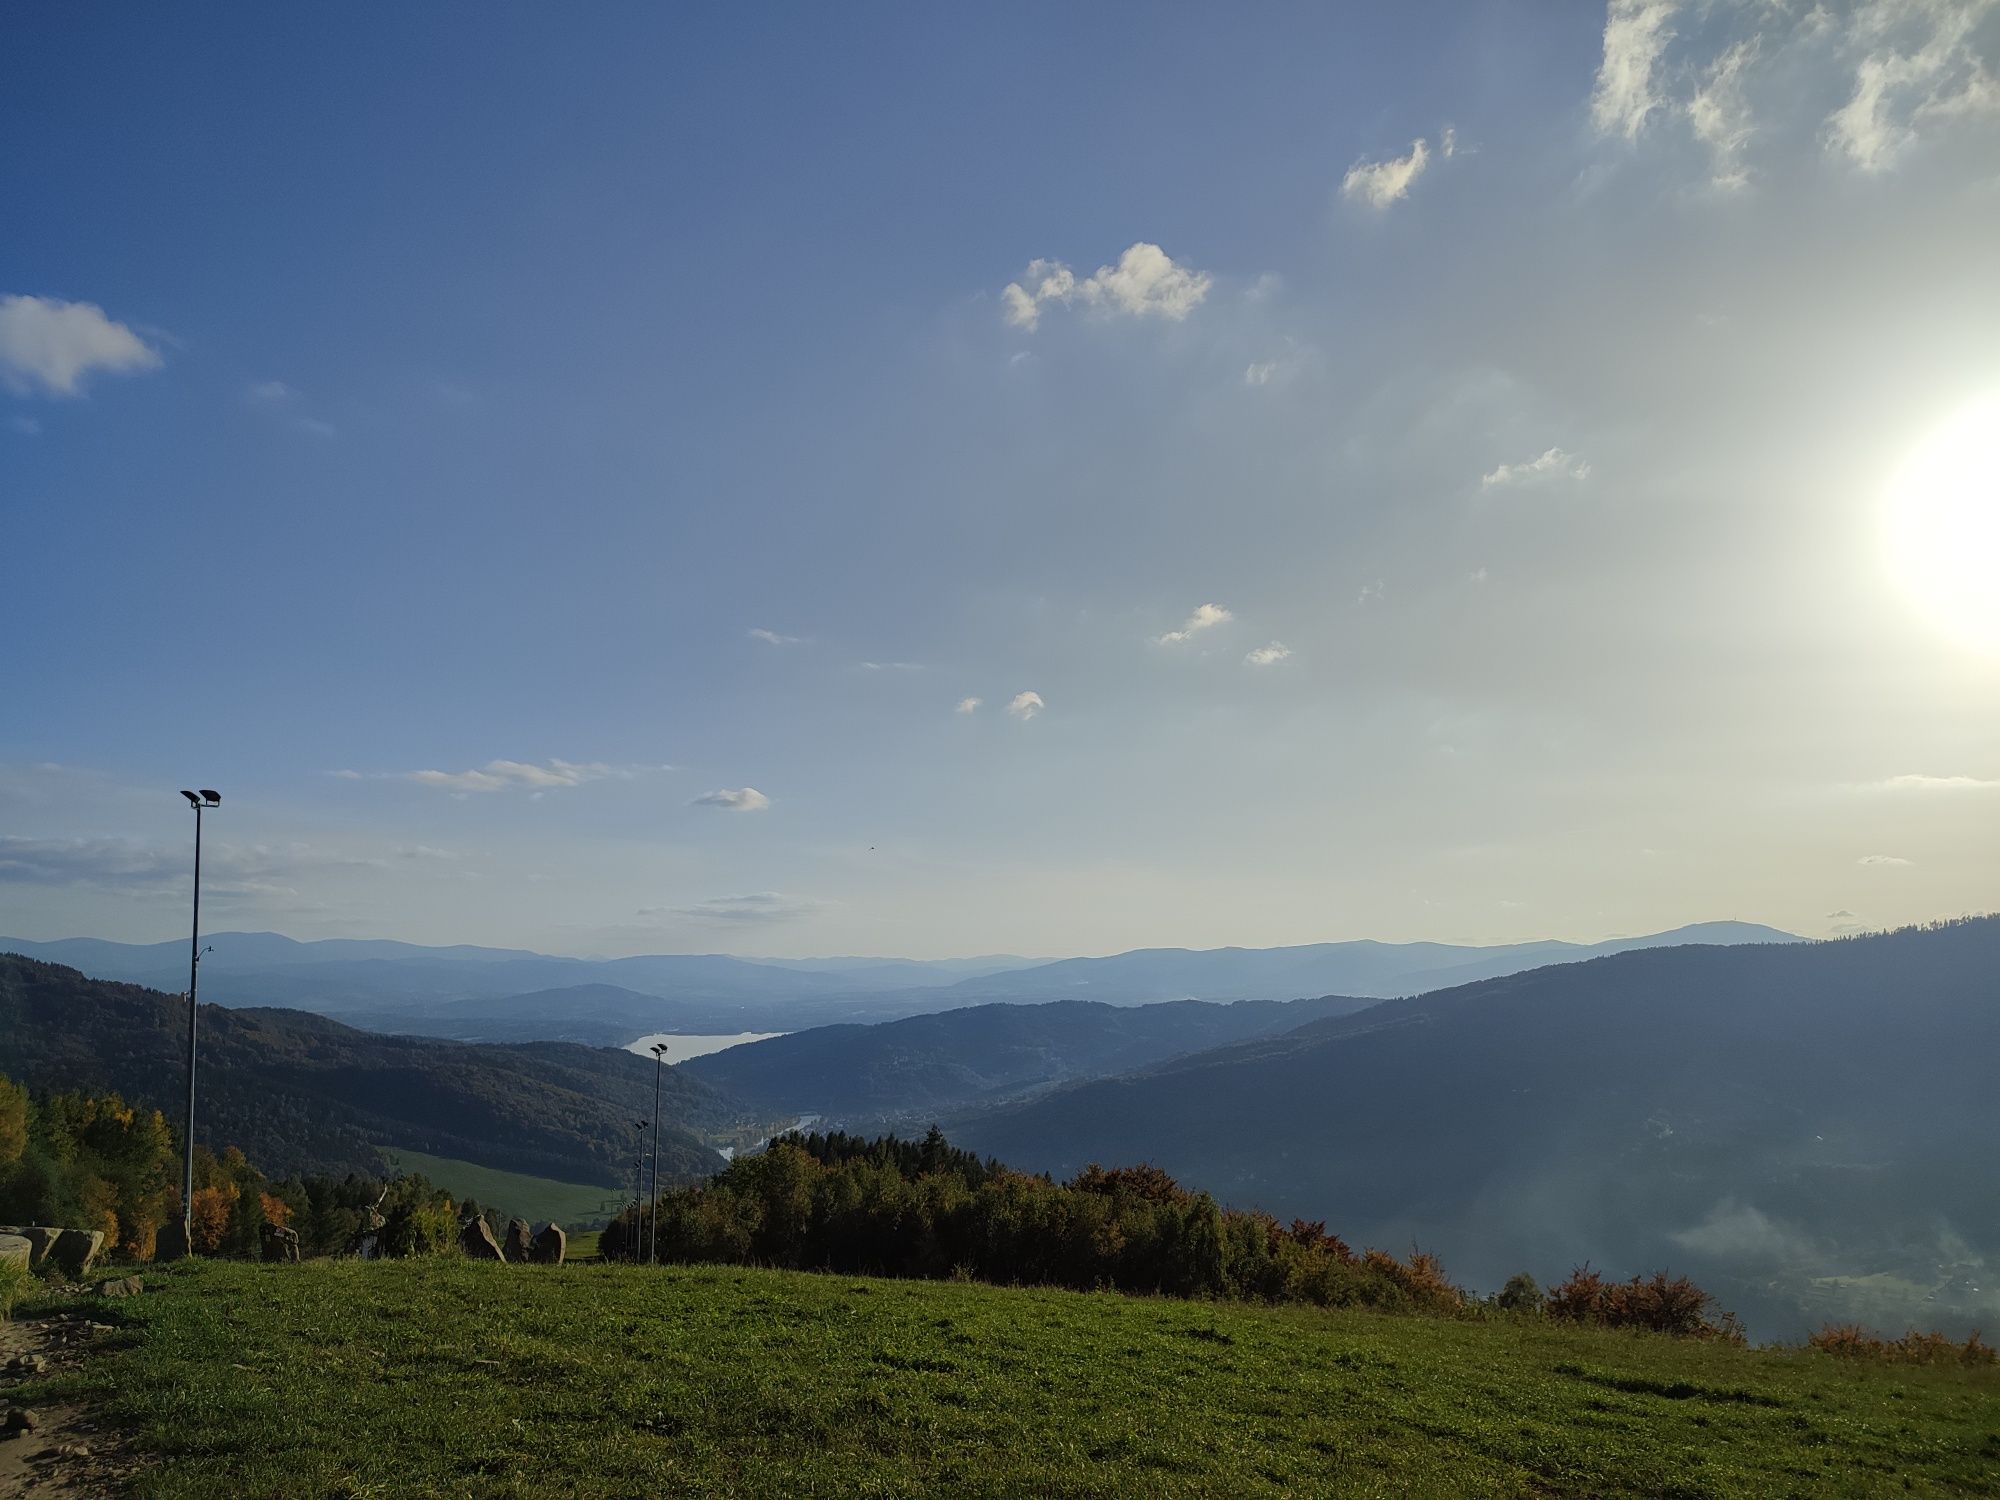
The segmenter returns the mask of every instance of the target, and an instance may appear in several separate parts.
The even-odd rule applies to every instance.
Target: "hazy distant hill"
[[[1493,1286],[1514,1270],[1588,1258],[1611,1268],[1677,1267],[1714,1281],[1767,1328],[1837,1309],[1876,1319],[2000,1316],[2000,1198],[1992,1175],[2000,1147],[2000,918],[1819,945],[1661,948],[1544,969],[1401,1001],[1118,1078],[1066,1088],[1022,1106],[948,1123],[953,1141],[1025,1168],[1067,1173],[1089,1162],[1151,1161],[1230,1202],[1326,1220],[1346,1235],[1402,1249],[1414,1238],[1474,1282]]]
[[[1501,973],[1637,947],[1689,942],[1792,941],[1788,935],[1748,924],[1719,923],[1594,945],[1542,942],[1495,947],[1355,942],[1272,949],[1144,950],[1103,958],[1042,961],[999,956],[959,960],[849,958],[761,961],[718,955],[654,955],[599,961],[475,947],[431,948],[386,941],[342,940],[302,943],[273,934],[219,933],[204,938],[216,951],[202,964],[203,1000],[235,1006],[270,1005],[315,1011],[373,1030],[479,1040],[569,1038],[613,1045],[649,1032],[793,1031],[842,1023],[870,1023],[983,1004],[1079,999],[1129,1006],[1171,1000],[1285,1000],[1321,995],[1393,997]],[[73,966],[91,975],[177,992],[185,988],[187,949],[181,942],[133,946],[79,938],[39,944],[0,937],[0,949]]]
[[[1074,958],[956,984],[946,994],[976,996],[981,1002],[1086,999],[1118,1004],[1138,1004],[1177,999],[1287,999],[1323,994],[1392,998],[1463,982],[1636,949],[1674,945],[1795,942],[1793,935],[1756,924],[1721,922],[1587,945],[1550,941],[1483,947],[1428,943],[1385,943],[1368,940],[1264,949],[1145,949],[1103,958]]]
[[[239,1144],[266,1172],[380,1170],[376,1146],[393,1146],[571,1182],[624,1183],[633,1154],[633,1120],[651,1115],[654,1065],[629,1053],[554,1043],[501,1047],[375,1035],[302,1012],[202,1005],[198,1138],[215,1147]],[[185,1002],[138,986],[87,979],[75,970],[0,952],[0,1071],[39,1088],[112,1088],[179,1118],[184,1099]],[[664,1131],[664,1169],[692,1176],[719,1169],[721,1159],[681,1126],[728,1127],[737,1114],[700,1081],[670,1069],[664,1117],[678,1128]]]
[[[1376,1004],[1371,999],[1330,998],[1229,1004],[1184,1001],[1131,1008],[1079,1001],[972,1007],[868,1026],[842,1025],[801,1032],[693,1059],[682,1068],[768,1114],[819,1114],[832,1126],[927,1124],[939,1114],[993,1098],[1022,1097],[1063,1081],[1105,1076],[1246,1038],[1267,1035]]]

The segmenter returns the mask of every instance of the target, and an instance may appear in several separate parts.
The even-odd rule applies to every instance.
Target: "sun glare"
[[[1942,630],[1971,647],[2000,656],[2000,390],[1963,407],[1924,439],[1899,469],[1890,486],[1886,510],[1886,559],[1895,581],[1915,606]]]

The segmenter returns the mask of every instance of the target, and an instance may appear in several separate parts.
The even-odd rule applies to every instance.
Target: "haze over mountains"
[[[946,1119],[953,1141],[1026,1169],[1068,1174],[1086,1164],[1149,1161],[1226,1202],[1327,1221],[1356,1242],[1403,1249],[1414,1239],[1476,1285],[1496,1285],[1517,1269],[1590,1260],[1612,1270],[1666,1265],[1692,1273],[1763,1331],[1795,1333],[1826,1317],[1857,1317],[1888,1326],[2000,1318],[2000,1196],[1992,1187],[2000,1117],[1993,1067],[2000,1048],[2000,919],[1819,944],[1646,950],[1472,983],[1046,1094],[1018,1107]]]
[[[1324,995],[1388,998],[1550,963],[1663,944],[1791,941],[1790,935],[1752,924],[1725,922],[1594,944],[1543,942],[1490,947],[1360,941],[1268,949],[1148,949],[1107,957],[1044,961],[1005,956],[959,960],[835,959],[764,961],[717,955],[665,955],[589,960],[477,947],[428,948],[390,941],[338,940],[302,943],[270,933],[210,934],[200,982],[203,1001],[309,1009],[367,1029],[475,1040],[562,1039],[613,1046],[650,1032],[792,1031],[838,1023],[868,1023],[978,1005],[1076,999],[1125,1006],[1184,999],[1277,1001]],[[176,992],[185,989],[187,948],[181,941],[135,946],[82,938],[41,943],[0,937],[0,949],[68,965],[95,976]]]

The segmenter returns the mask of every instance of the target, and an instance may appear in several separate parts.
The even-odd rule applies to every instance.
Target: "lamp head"
[[[219,806],[221,799],[219,793],[210,789],[201,789],[200,796],[206,805],[211,807]]]
[[[183,789],[180,794],[187,799],[191,806],[198,807],[202,805],[201,800],[195,792]]]

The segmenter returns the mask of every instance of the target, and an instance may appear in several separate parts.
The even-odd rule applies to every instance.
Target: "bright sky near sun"
[[[14,7],[0,49],[0,525],[9,710],[0,716],[0,933],[158,940],[182,931],[191,823],[177,788],[215,786],[203,905],[212,926],[605,952],[1063,953],[1344,939],[1594,937],[1735,916],[1817,934],[2000,907],[2000,458],[2000,6],[1989,1],[1235,6]]]

